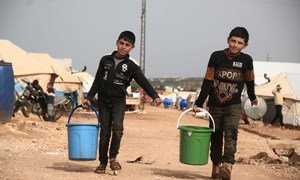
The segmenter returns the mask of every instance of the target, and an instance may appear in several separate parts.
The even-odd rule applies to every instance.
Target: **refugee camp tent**
[[[283,88],[281,89],[284,98],[283,113],[283,120],[285,124],[290,124],[296,126],[300,126],[300,78],[299,80],[300,73],[291,73],[281,72],[276,76],[270,77],[271,82],[261,85],[255,87],[255,91],[256,95],[265,99],[266,99],[266,101],[268,105],[268,109],[264,118],[269,117],[268,121],[269,121],[274,117],[275,113],[275,109],[273,101],[273,96],[272,92],[276,87],[279,83]],[[269,115],[272,114],[272,116]]]
[[[49,54],[41,53],[29,53],[29,55],[36,59],[40,62],[47,66],[48,66],[53,70],[51,71],[59,76],[56,78],[54,88],[59,91],[66,92],[72,92],[77,90],[80,99],[84,98],[83,97],[83,91],[82,84],[78,77],[73,75],[69,72],[68,72],[59,64],[54,60],[53,60]]]
[[[53,58],[56,62],[62,66],[66,71],[71,72],[72,72],[72,59],[70,58]]]
[[[266,76],[268,77],[275,76],[280,72],[295,73],[299,73],[300,65],[300,63],[296,63],[280,62],[262,61],[253,61],[255,77],[255,83],[256,85],[260,85],[268,82],[268,81],[265,77],[264,79],[264,74],[268,75]]]
[[[0,39],[0,59],[3,59],[4,61],[12,63],[16,83],[21,83],[19,84],[24,85],[24,83],[20,80],[23,78],[28,78],[31,82],[35,79],[38,79],[42,87],[46,87],[46,84],[49,82],[51,74],[53,74],[53,71],[50,66],[46,66],[42,63],[38,61],[31,56],[25,51],[8,40],[6,40]]]
[[[73,75],[78,77],[82,83],[83,87],[83,93],[88,93],[88,92],[90,89],[93,83],[94,79],[93,75],[92,77],[88,72],[76,72],[78,73],[73,73]]]

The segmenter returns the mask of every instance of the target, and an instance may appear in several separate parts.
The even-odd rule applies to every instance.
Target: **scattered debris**
[[[286,164],[289,166],[294,166],[300,168],[300,157],[293,149],[287,150],[277,150],[273,149],[274,153],[280,158],[270,158],[266,152],[261,152],[249,158],[244,158],[240,157],[237,161],[237,163],[244,164],[258,164],[262,163],[267,164],[276,164],[274,165]]]
[[[261,152],[256,155],[250,157],[250,159],[265,159],[269,158],[268,154],[265,152]]]
[[[129,160],[125,162],[130,163],[137,163],[151,165],[155,163],[155,161],[149,162],[144,162],[143,160],[143,156],[141,156],[133,160]]]
[[[289,158],[294,154],[295,150],[293,148],[289,149],[281,149],[273,148],[274,153],[278,156],[281,157],[281,156],[285,156]]]

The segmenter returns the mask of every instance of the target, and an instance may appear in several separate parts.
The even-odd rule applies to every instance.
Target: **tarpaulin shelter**
[[[72,92],[77,90],[80,99],[84,98],[83,97],[83,89],[82,84],[80,80],[77,76],[72,75],[71,73],[67,71],[57,62],[48,54],[44,53],[29,53],[29,55],[40,62],[44,64],[44,66],[48,66],[51,68],[52,72],[58,75],[58,76],[55,81],[54,88],[58,90],[59,91],[68,92]]]
[[[300,63],[281,62],[262,61],[253,61],[254,70],[255,76],[255,83],[256,85],[260,85],[268,82],[268,81],[265,77],[264,79],[264,74],[268,75],[266,76],[268,77],[275,76],[280,72],[295,73],[299,73],[300,65]]]
[[[31,82],[35,79],[38,79],[42,87],[46,87],[46,84],[49,82],[51,74],[53,74],[54,73],[50,66],[46,66],[41,62],[37,61],[36,59],[31,56],[25,51],[8,40],[6,40],[0,39],[0,59],[3,59],[4,61],[12,63],[14,72],[14,75],[16,83],[24,84],[21,80],[23,78],[28,78]]]
[[[83,87],[83,93],[88,93],[88,92],[90,89],[93,83],[94,79],[93,75],[92,77],[88,72],[75,72],[77,73],[73,73],[73,75],[78,77],[82,83]]]
[[[273,96],[272,92],[276,87],[279,83],[282,87],[281,91],[283,95],[284,99],[283,112],[283,122],[286,124],[290,124],[296,126],[300,126],[300,78],[299,80],[300,73],[290,73],[282,72],[277,75],[269,78],[271,81],[265,84],[261,85],[255,87],[255,92],[257,96],[264,98],[268,102],[273,102]],[[271,106],[268,105],[268,109],[266,114],[269,118],[273,118],[275,115],[275,111],[274,104]],[[269,115],[272,114],[272,116]]]

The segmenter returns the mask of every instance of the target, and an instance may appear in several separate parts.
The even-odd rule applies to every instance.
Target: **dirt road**
[[[211,171],[211,161],[207,165],[199,166],[186,165],[179,162],[179,132],[176,128],[176,124],[178,117],[183,112],[175,109],[165,109],[161,107],[146,106],[146,114],[127,113],[125,117],[125,130],[118,159],[124,169],[119,172],[118,176],[114,176],[109,169],[104,177],[94,173],[94,169],[99,165],[99,161],[69,161],[68,156],[67,131],[66,125],[67,117],[63,117],[57,123],[45,122],[34,116],[25,119],[20,113],[8,123],[0,125],[0,179],[8,179],[13,180],[18,179],[23,180],[42,179],[46,180],[61,179],[65,180],[72,179],[170,179],[209,179]],[[287,159],[281,159],[275,154],[270,146],[269,141],[273,139],[287,139],[300,142],[300,131],[296,129],[293,130],[289,129],[282,130],[278,128],[269,128],[262,126],[258,126],[240,125],[238,141],[238,151],[235,158],[240,161],[234,165],[233,170],[232,179],[296,179],[300,179],[300,167],[299,163],[290,164]],[[96,120],[94,113],[80,112],[76,112],[72,118],[72,122],[95,122]],[[196,118],[188,113],[181,121],[181,124],[196,124],[202,126],[207,126],[207,120]],[[265,152],[270,157],[251,159],[249,158],[261,152]],[[143,162],[131,163],[127,162],[143,155]]]

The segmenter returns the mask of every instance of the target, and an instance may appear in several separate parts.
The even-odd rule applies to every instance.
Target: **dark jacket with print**
[[[94,97],[97,92],[98,94],[98,99],[104,100],[113,101],[120,99],[125,99],[127,92],[126,90],[133,78],[140,86],[141,86],[152,99],[158,98],[159,97],[157,93],[149,82],[144,75],[139,66],[129,59],[129,55],[126,56],[123,61],[121,61],[115,68],[114,54],[117,52],[113,52],[111,55],[107,55],[103,56],[100,62],[93,84],[88,94],[87,98],[90,99]]]
[[[250,99],[252,101],[256,99],[254,88],[254,78],[253,61],[250,55],[242,53],[232,59],[229,59],[224,52],[224,50],[213,52],[209,61],[205,77],[202,85],[200,94],[198,98],[195,103],[198,106],[202,107],[203,104],[208,95],[209,97],[208,106],[214,106],[216,107],[227,106],[241,103],[241,94],[245,83],[247,87],[247,92]]]

